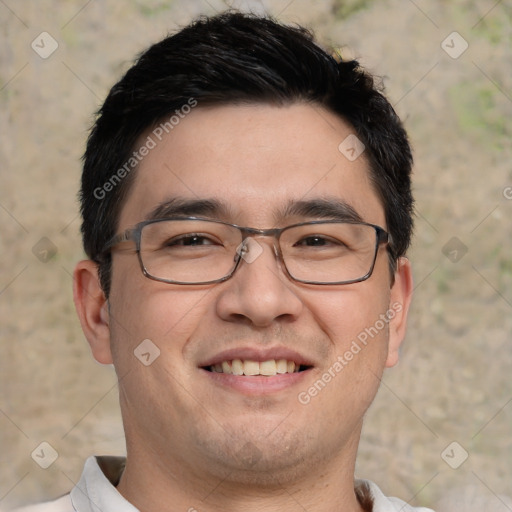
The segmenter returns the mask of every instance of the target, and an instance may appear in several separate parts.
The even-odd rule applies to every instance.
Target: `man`
[[[127,446],[127,459],[89,458],[78,486],[60,500],[26,509],[34,511],[262,511],[417,511],[399,499],[385,497],[374,483],[354,479],[354,467],[363,417],[376,394],[384,368],[395,365],[404,335],[412,288],[410,262],[404,257],[412,233],[411,154],[407,137],[393,109],[358,63],[334,58],[318,47],[304,29],[283,26],[270,19],[233,13],[201,19],[147,50],[108,95],[92,130],[85,153],[81,195],[84,246],[89,259],[76,265],[73,294],[82,326],[97,362],[116,366]]]

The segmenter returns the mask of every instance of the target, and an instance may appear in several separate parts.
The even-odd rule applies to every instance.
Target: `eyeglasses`
[[[172,284],[191,285],[219,283],[231,278],[243,260],[250,264],[263,250],[254,237],[274,237],[274,251],[284,270],[291,279],[302,283],[319,285],[348,284],[366,280],[372,275],[380,244],[391,244],[391,236],[381,227],[371,224],[358,222],[318,221],[303,222],[282,228],[268,229],[256,229],[200,217],[178,217],[145,221],[113,237],[105,246],[101,254],[105,255],[122,242],[135,241],[140,267],[145,276],[154,280]]]

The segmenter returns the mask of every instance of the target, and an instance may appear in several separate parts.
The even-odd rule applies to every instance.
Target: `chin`
[[[229,437],[222,440],[202,439],[201,446],[202,455],[210,460],[206,463],[212,474],[228,483],[256,486],[280,489],[287,481],[294,481],[311,474],[311,470],[317,465],[324,465],[328,452],[325,447],[318,446],[319,442],[312,442],[311,437],[303,431],[272,433],[268,435],[261,435],[262,430],[257,433],[244,430],[230,433]]]
[[[267,490],[272,489],[280,489],[287,484],[301,479],[307,476],[315,465],[311,458],[297,453],[277,453],[272,449],[272,453],[265,454],[253,445],[247,443],[241,453],[237,453],[235,457],[219,461],[223,468],[223,472],[229,469],[225,477],[226,484],[230,483],[238,485],[244,485],[253,487],[261,487]]]

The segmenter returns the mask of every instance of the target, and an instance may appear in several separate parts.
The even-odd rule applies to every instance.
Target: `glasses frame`
[[[141,222],[132,228],[127,229],[111,238],[105,245],[101,253],[102,258],[111,253],[112,249],[121,243],[134,240],[141,270],[144,276],[155,281],[180,285],[203,285],[219,283],[226,281],[232,277],[238,268],[243,257],[240,251],[235,254],[235,263],[230,273],[220,279],[191,283],[171,280],[154,276],[146,269],[141,254],[141,236],[143,228],[147,225],[167,221],[185,221],[190,220],[208,222],[225,225],[238,229],[242,236],[242,244],[249,236],[269,236],[274,238],[274,252],[287,276],[293,281],[305,284],[318,285],[339,285],[350,284],[365,281],[372,275],[375,265],[379,248],[382,244],[387,244],[389,250],[392,243],[391,235],[381,227],[370,223],[355,221],[323,220],[307,221],[279,228],[260,229],[241,226],[219,220],[194,216],[176,216],[149,220]],[[347,281],[329,282],[312,281],[295,278],[287,268],[280,246],[280,238],[283,232],[292,228],[317,224],[352,224],[369,226],[376,231],[374,256],[369,271],[362,277]]]

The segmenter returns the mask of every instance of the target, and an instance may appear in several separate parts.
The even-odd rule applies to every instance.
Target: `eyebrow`
[[[176,216],[202,216],[216,218],[227,218],[229,208],[223,203],[215,199],[190,199],[176,197],[165,200],[158,205],[146,216],[146,220],[153,220]]]
[[[361,215],[348,203],[337,198],[315,198],[317,199],[295,201],[291,200],[284,209],[278,211],[274,216],[276,220],[283,220],[289,217],[305,217],[317,219],[333,220],[355,222],[363,222]],[[227,220],[233,217],[231,210],[227,204],[214,198],[193,199],[174,197],[160,203],[146,216],[146,220],[154,220],[176,216],[204,216],[214,219]]]
[[[280,217],[298,216],[303,217],[314,217],[315,219],[336,220],[340,221],[363,222],[363,218],[349,203],[337,198],[319,198],[310,200],[291,201],[280,215]]]

